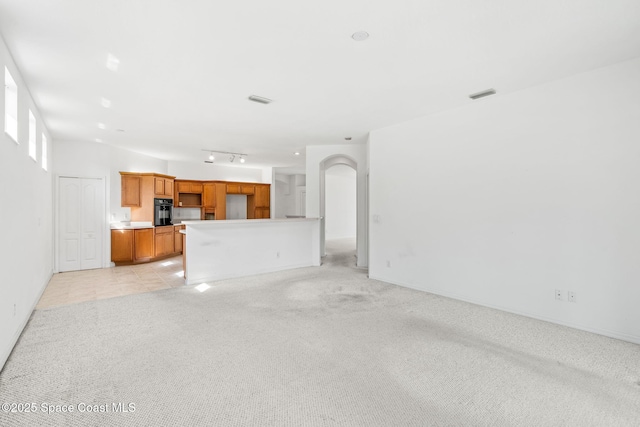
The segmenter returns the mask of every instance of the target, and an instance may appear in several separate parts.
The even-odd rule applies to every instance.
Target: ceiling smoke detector
[[[351,36],[353,40],[358,41],[362,41],[366,40],[369,36],[369,35],[367,32],[363,31],[359,31],[357,32],[356,32]]]
[[[274,102],[272,100],[267,98],[255,95],[250,95],[248,99],[254,102],[265,104],[270,104],[268,103]]]
[[[473,100],[492,95],[496,94],[496,90],[494,89],[487,89],[487,90],[476,93],[469,95],[469,99],[470,98]]]

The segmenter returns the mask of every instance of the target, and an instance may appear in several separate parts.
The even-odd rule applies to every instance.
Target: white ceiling
[[[98,138],[107,143],[165,159],[203,162],[205,155],[201,148],[248,153],[247,166],[303,167],[305,145],[343,144],[349,135],[351,144],[364,143],[371,130],[470,103],[468,94],[495,87],[499,96],[537,84],[640,56],[640,0],[483,0],[324,0],[320,1],[276,0],[213,1],[209,0],[0,0],[0,30],[55,140],[94,141]],[[109,71],[105,65],[109,52],[120,60],[117,72]],[[267,106],[246,100],[251,93],[275,100]],[[371,38],[359,43],[350,38],[353,32],[366,30]],[[111,108],[101,107],[101,97],[111,101]],[[97,122],[106,124],[106,130],[98,129]]]

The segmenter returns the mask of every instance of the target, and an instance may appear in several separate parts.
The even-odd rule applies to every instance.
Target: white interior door
[[[102,179],[80,178],[60,177],[59,184],[59,233],[58,268],[60,272],[67,271],[102,268],[103,229],[104,225],[104,183]]]

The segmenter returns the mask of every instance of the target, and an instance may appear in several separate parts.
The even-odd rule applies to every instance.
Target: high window
[[[36,120],[31,110],[29,110],[29,136],[28,134],[29,140],[29,156],[35,161],[37,161],[36,156],[37,156],[36,151],[36,137],[37,139],[36,132]]]
[[[18,105],[17,86],[8,69],[5,66],[5,132],[18,144],[18,124],[17,120],[18,114]]]
[[[48,170],[47,159],[47,139],[43,132],[42,137],[42,167],[45,171]]]

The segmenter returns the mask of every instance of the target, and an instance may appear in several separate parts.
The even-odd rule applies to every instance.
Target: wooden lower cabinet
[[[169,255],[174,253],[174,226],[164,226],[162,227],[155,227],[154,231],[155,249],[155,257],[159,257]]]
[[[133,263],[150,261],[154,256],[153,228],[148,229],[122,230],[111,230],[111,260],[115,263]]]
[[[150,228],[145,229],[138,229],[134,230],[134,262],[139,262],[150,261],[154,256],[154,229]]]
[[[180,232],[181,229],[184,229],[184,226],[179,225],[175,225],[177,226],[174,226],[174,253],[179,253],[183,252],[183,240],[182,235]]]
[[[111,230],[111,258],[112,262],[133,262],[133,250],[134,230]]]
[[[268,208],[255,208],[255,214],[254,218],[257,219],[269,219],[270,217],[270,208],[266,207]]]
[[[116,230],[111,230],[111,261],[117,264],[127,264],[148,262],[160,257],[170,256],[182,252],[182,238],[179,233],[179,229],[184,226],[169,226],[165,227],[160,227],[140,229]]]

